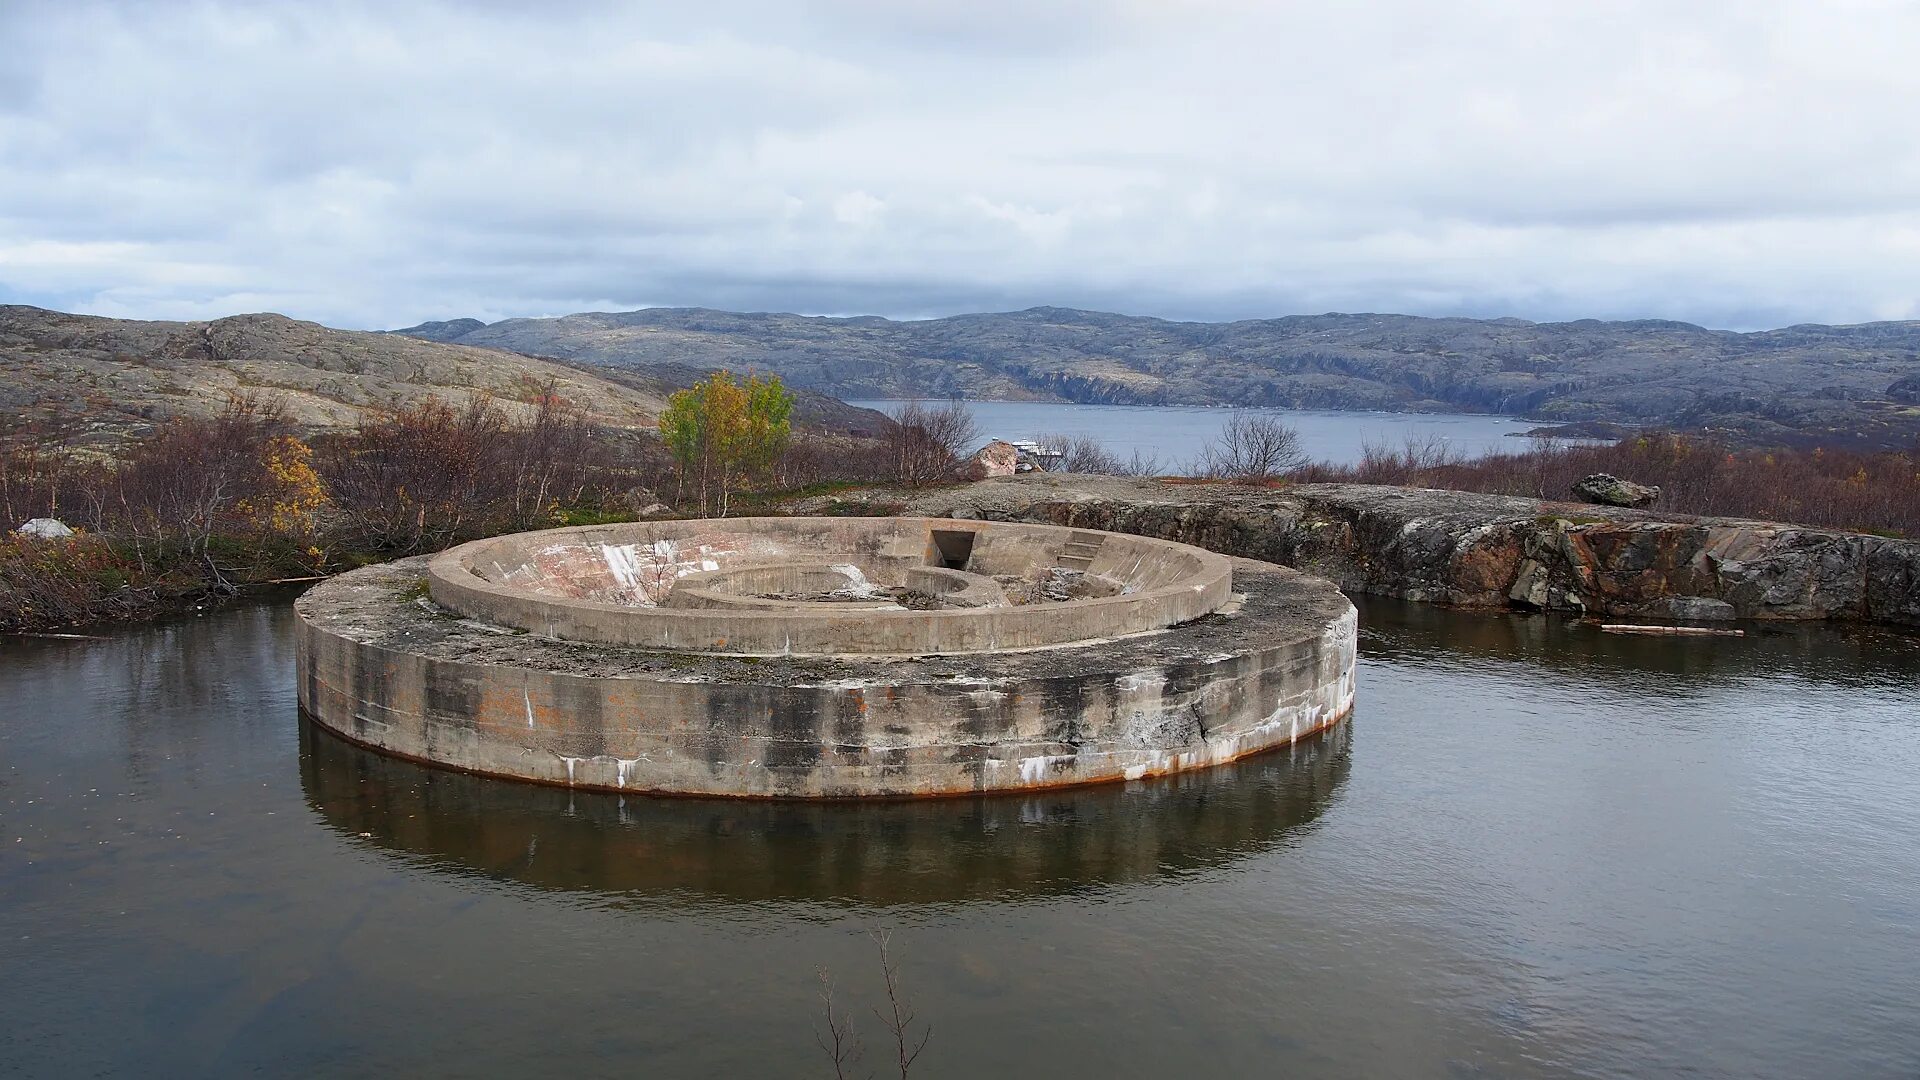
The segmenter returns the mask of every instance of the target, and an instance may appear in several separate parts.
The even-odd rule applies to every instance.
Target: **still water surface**
[[[1034,439],[1044,436],[1090,436],[1125,461],[1135,453],[1157,460],[1160,472],[1183,473],[1217,436],[1233,410],[1195,406],[1127,406],[1059,403],[969,401],[983,438]],[[1538,422],[1510,417],[1466,414],[1416,414],[1383,412],[1252,409],[1244,411],[1278,416],[1299,432],[1304,449],[1312,459],[1340,464],[1356,463],[1369,443],[1398,450],[1410,439],[1421,442],[1435,441],[1469,458],[1491,452],[1518,453],[1539,445],[1533,438],[1507,437],[1539,426]],[[849,403],[892,413],[902,402],[886,400],[862,400]]]
[[[916,1076],[1915,1076],[1920,1054],[1920,644],[1902,637],[1795,631],[1708,642],[1618,638],[1560,619],[1467,615],[1378,602],[1365,605],[1360,707],[1352,723],[1310,745],[1207,774],[1051,795],[872,806],[795,806],[578,795],[429,771],[350,748],[298,722],[294,700],[289,609],[282,602],[85,641],[0,642],[0,1074],[827,1076],[813,1039],[815,971],[832,970],[843,1005],[865,1006],[879,989],[868,931],[890,927],[903,976],[934,1036]]]

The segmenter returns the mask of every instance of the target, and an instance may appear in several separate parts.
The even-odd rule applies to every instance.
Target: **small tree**
[[[689,480],[696,487],[703,515],[716,503],[720,517],[726,515],[731,494],[743,478],[764,472],[784,450],[791,436],[792,393],[784,388],[777,377],[763,379],[751,374],[743,385],[727,370],[717,370],[706,379],[673,394],[659,420],[661,434],[679,466],[679,499],[685,498]]]
[[[1203,450],[1194,470],[1198,475],[1243,482],[1260,482],[1270,480],[1306,465],[1309,459],[1298,432],[1275,416],[1236,410],[1219,435]]]
[[[791,416],[794,405],[794,395],[783,386],[777,376],[763,379],[750,374],[745,387],[747,397],[744,433],[741,442],[741,468],[748,476],[765,475],[786,451],[791,440]]]
[[[892,415],[893,425],[887,433],[888,449],[898,482],[916,487],[952,480],[960,457],[972,449],[980,431],[970,408],[964,401],[954,399],[941,406],[929,407],[916,400],[903,403]]]

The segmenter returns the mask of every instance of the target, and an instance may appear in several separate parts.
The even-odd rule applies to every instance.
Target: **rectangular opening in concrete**
[[[965,570],[970,559],[976,535],[973,531],[949,530],[931,530],[935,553],[934,564],[948,569]]]

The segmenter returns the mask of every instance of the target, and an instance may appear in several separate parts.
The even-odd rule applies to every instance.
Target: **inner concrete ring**
[[[1041,525],[915,518],[744,518],[713,521],[632,523],[559,529],[481,540],[451,549],[430,560],[427,579],[434,603],[472,618],[569,641],[734,655],[942,655],[1041,648],[1150,632],[1194,620],[1227,602],[1233,573],[1227,557],[1186,545],[1149,538]],[[927,600],[917,607],[897,602],[903,592]],[[1023,602],[1008,589],[1032,593],[1039,602]]]

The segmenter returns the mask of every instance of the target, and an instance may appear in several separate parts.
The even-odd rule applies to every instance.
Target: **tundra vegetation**
[[[581,405],[544,386],[506,403],[482,396],[457,404],[430,396],[385,412],[368,412],[353,429],[306,435],[273,403],[254,396],[235,396],[218,415],[174,417],[110,456],[73,451],[27,435],[0,443],[0,630],[34,630],[151,615],[230,595],[241,585],[311,578],[488,535],[559,525],[630,519],[644,512],[726,513],[745,491],[761,500],[780,490],[897,481],[888,437],[860,440],[793,430],[790,396],[775,379],[738,381],[720,372],[689,391],[663,418],[663,439],[600,426]],[[44,539],[11,531],[38,517],[56,518],[79,530],[72,538]],[[678,506],[661,507],[659,491]]]
[[[1438,440],[1410,441],[1398,447],[1368,446],[1359,462],[1349,465],[1314,464],[1294,471],[1288,478],[1295,482],[1339,482],[1426,487],[1568,501],[1574,483],[1593,473],[1608,473],[1661,488],[1655,512],[1742,518],[1837,528],[1894,537],[1920,537],[1920,446],[1904,451],[1856,451],[1827,449],[1735,449],[1709,439],[1658,432],[1638,434],[1608,445],[1574,445],[1546,441],[1520,451],[1465,458]]]

